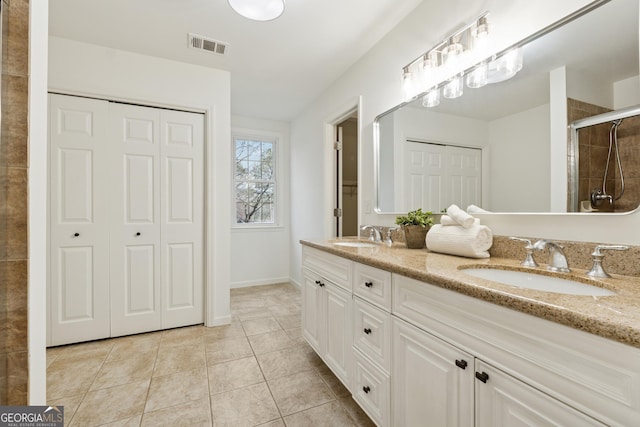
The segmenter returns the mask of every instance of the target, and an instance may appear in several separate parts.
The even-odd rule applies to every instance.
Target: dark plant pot
[[[425,241],[426,237],[429,227],[423,227],[419,225],[403,225],[402,227],[404,234],[407,248],[412,249],[421,249],[425,247]]]

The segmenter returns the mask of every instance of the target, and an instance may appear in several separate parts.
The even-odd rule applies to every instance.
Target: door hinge
[[[334,150],[338,151],[342,150],[343,146],[342,142],[338,141],[334,142]]]
[[[333,212],[334,217],[341,217],[342,215],[342,209],[338,208],[335,208]]]

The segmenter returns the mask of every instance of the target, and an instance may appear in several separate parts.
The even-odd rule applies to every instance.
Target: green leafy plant
[[[395,223],[402,226],[413,225],[419,225],[423,227],[430,227],[433,223],[432,212],[423,212],[421,208],[416,210],[408,212],[407,216],[396,216]]]

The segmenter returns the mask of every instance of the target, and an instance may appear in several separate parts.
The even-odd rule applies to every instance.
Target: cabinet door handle
[[[365,282],[365,286],[369,288],[371,288],[373,285],[373,283],[371,282]]]
[[[367,335],[372,333],[372,330],[369,328],[364,328],[364,333],[367,334]]]
[[[364,386],[362,389],[364,392],[368,394],[370,391],[370,387],[368,386]]]
[[[320,285],[321,282],[318,280],[317,281],[316,279],[315,284]]]
[[[455,360],[455,365],[464,370],[468,365],[468,363],[464,360]]]
[[[325,284],[322,282],[320,282],[319,285],[321,287],[325,287]]]
[[[80,233],[76,232],[76,234],[75,232],[73,236],[75,237],[79,237],[80,235]]]
[[[484,383],[486,383],[489,378],[489,376],[488,374],[484,372],[480,373],[481,372],[476,372],[475,375],[475,377]]]
[[[137,231],[136,236],[140,236],[141,234],[142,233],[138,232]]]

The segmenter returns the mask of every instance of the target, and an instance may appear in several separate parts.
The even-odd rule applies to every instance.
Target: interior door
[[[161,198],[162,202],[161,219],[162,303],[162,327],[167,328],[202,323],[204,319],[203,298],[203,209],[204,180],[203,175],[204,114],[163,110],[161,114]]]
[[[108,153],[106,140],[108,103],[103,101],[59,95],[49,95],[50,188],[50,269],[48,345],[58,345],[108,337],[110,333],[109,316],[109,254],[107,178],[108,164],[105,159]]]
[[[336,186],[335,190],[336,200],[336,207],[334,211],[334,215],[336,219],[336,231],[335,233],[336,237],[342,237],[343,233],[343,220],[342,216],[343,202],[343,197],[342,193],[343,185],[343,158],[342,154],[343,152],[342,148],[343,144],[343,128],[339,126],[335,126],[336,134],[335,148],[336,158],[336,165],[335,169],[336,173]]]
[[[110,215],[111,259],[111,320],[112,336],[116,336],[161,329],[161,323],[160,217],[160,109],[121,104],[111,103],[109,141],[111,153],[110,187],[111,191]]]

